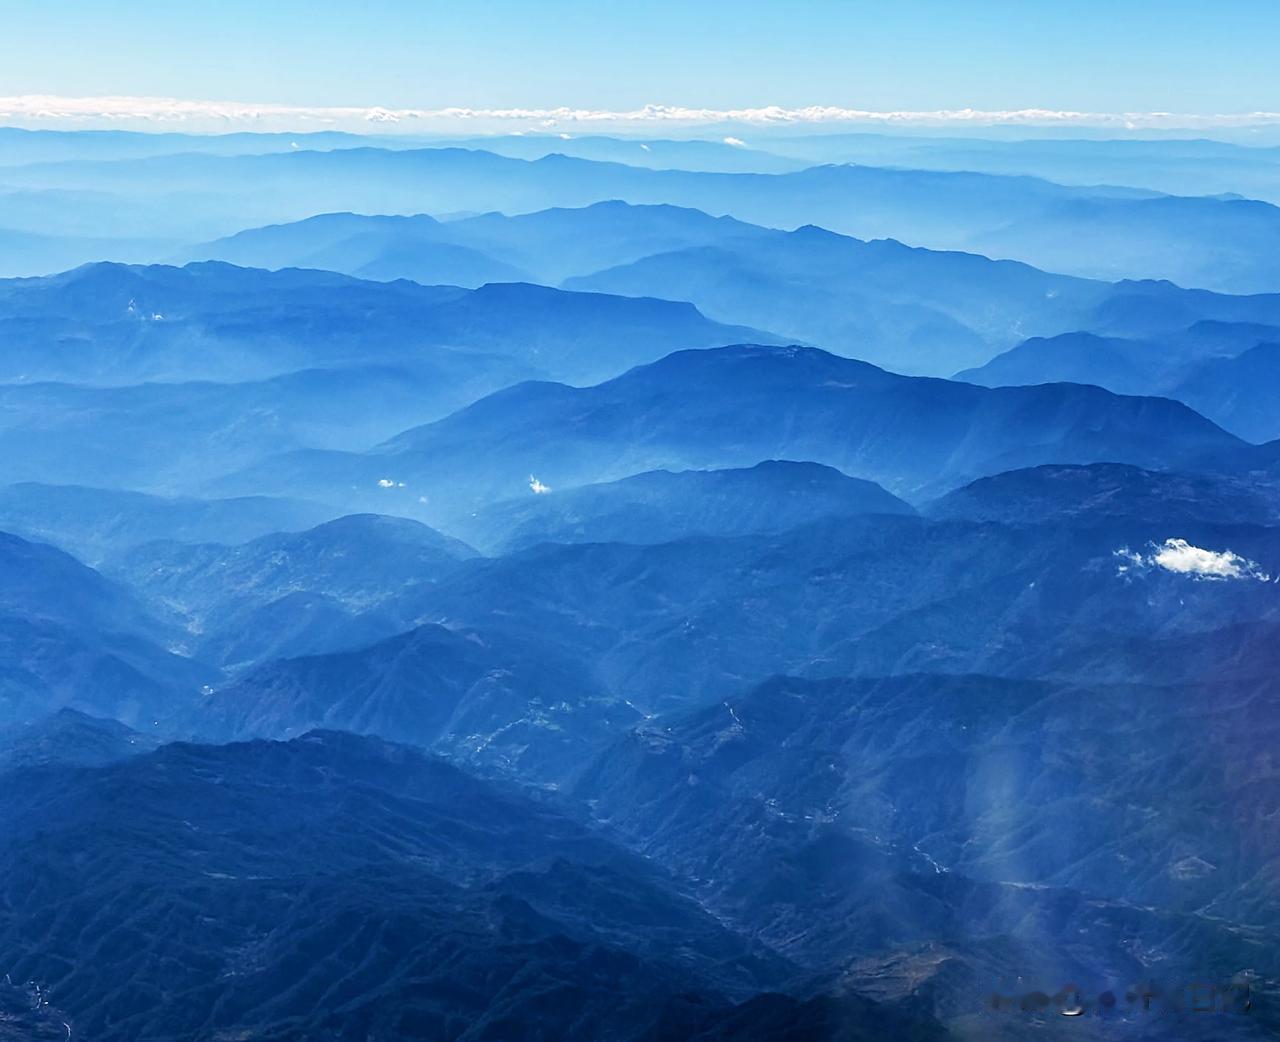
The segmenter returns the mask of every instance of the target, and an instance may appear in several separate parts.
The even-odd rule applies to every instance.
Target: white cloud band
[[[616,126],[738,124],[760,125],[857,124],[919,126],[987,125],[1068,126],[1126,129],[1195,129],[1280,125],[1280,111],[1224,114],[1183,114],[1163,112],[1104,113],[1033,108],[1009,110],[948,109],[921,111],[876,111],[834,106],[715,109],[651,104],[632,110],[603,110],[567,107],[545,108],[401,108],[338,106],[309,106],[149,97],[66,97],[47,95],[0,96],[0,121],[22,125],[169,125],[251,129],[370,128],[431,131],[483,124],[510,126],[612,125]]]

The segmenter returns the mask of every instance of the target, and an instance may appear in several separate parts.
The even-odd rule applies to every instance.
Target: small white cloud
[[[1160,567],[1173,572],[1217,579],[1235,579],[1249,577],[1266,580],[1266,575],[1262,574],[1258,565],[1229,550],[1217,552],[1194,546],[1184,539],[1169,539],[1155,552],[1154,562]]]
[[[378,487],[386,489],[393,488],[405,488],[405,482],[398,482],[389,478],[380,478],[377,483]]]
[[[1144,555],[1124,547],[1114,553],[1124,562],[1118,566],[1119,574],[1156,567],[1172,573],[1212,581],[1251,579],[1266,582],[1271,579],[1259,564],[1229,550],[1216,551],[1198,547],[1181,538],[1169,538],[1160,544],[1149,544],[1150,553]]]
[[[571,135],[563,132],[558,135],[561,140],[571,140]]]
[[[641,142],[640,147],[641,149],[647,152],[651,152],[651,147],[647,144]]]
[[[1117,574],[1124,574],[1135,568],[1142,568],[1146,565],[1142,555],[1131,550],[1127,546],[1114,551],[1114,556],[1121,559],[1123,563],[1117,565]]]
[[[736,148],[746,148],[746,142],[734,136],[728,136],[723,139],[724,143]]]
[[[529,480],[529,487],[532,492],[537,495],[547,494],[551,492],[550,486],[544,484],[531,474]]]

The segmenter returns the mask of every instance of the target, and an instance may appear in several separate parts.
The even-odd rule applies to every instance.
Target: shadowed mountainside
[[[4,950],[21,952],[10,975],[41,983],[79,1034],[106,1042],[238,1034],[263,1039],[396,1037],[430,1039],[675,1039],[730,1037],[720,1025],[742,1014],[733,1007],[787,972],[786,962],[740,940],[679,893],[666,876],[547,807],[398,746],[319,731],[294,742],[211,747],[176,745],[106,768],[11,771],[0,811],[8,840],[4,850]],[[936,1026],[850,996],[842,1006],[853,1038],[937,1038]],[[804,1023],[802,1004],[778,998],[782,1030]],[[315,1001],[337,986],[342,1001]]]

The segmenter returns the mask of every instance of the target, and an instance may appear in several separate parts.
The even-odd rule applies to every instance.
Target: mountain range
[[[1179,333],[1142,340],[1077,333],[1029,340],[980,367],[957,374],[957,378],[986,386],[1004,386],[1065,380],[1101,386],[1119,393],[1161,393],[1183,402],[1248,441],[1263,442],[1280,438],[1280,420],[1272,406],[1280,387],[1280,328],[1249,323],[1223,323],[1201,322]]]
[[[436,580],[403,585],[377,606],[382,617],[424,621],[476,636],[473,657],[480,663],[486,646],[506,648],[490,670],[559,676],[562,688],[652,715],[726,697],[750,678],[777,672],[819,677],[924,672],[948,676],[976,672],[1015,678],[1114,684],[1136,674],[1163,683],[1200,683],[1210,675],[1262,678],[1280,607],[1274,577],[1280,569],[1276,503],[1241,479],[1146,471],[1131,466],[1100,464],[1087,466],[1045,466],[980,480],[912,513],[827,513],[821,498],[810,520],[782,531],[746,533],[733,513],[695,512],[703,531],[648,545],[643,533],[627,542],[541,542],[497,558],[466,560]],[[341,669],[323,656],[305,664],[309,681],[297,685],[267,734],[293,734],[302,726],[330,725],[326,705],[365,720],[365,697],[413,699],[423,689],[412,673],[384,688],[385,663],[401,660],[387,645],[344,655]],[[658,534],[664,509],[675,523],[689,517],[688,498],[648,498],[645,528]],[[242,680],[238,698],[247,707],[266,703],[276,670],[269,665]],[[512,719],[506,706],[483,724],[468,724],[464,734],[496,734]],[[585,489],[588,503],[607,503],[615,488]],[[559,739],[559,724],[541,737]],[[754,490],[778,487],[753,480]]]
[[[111,765],[8,772],[4,824],[5,950],[24,949],[9,975],[45,981],[57,1009],[88,1036],[107,1040],[251,1034],[262,1039],[313,1037],[485,1038],[652,1039],[747,1037],[729,1029],[756,1001],[783,1030],[802,1025],[807,1012],[799,1002],[767,997],[769,981],[786,977],[787,963],[736,937],[681,894],[660,871],[586,830],[559,811],[400,746],[317,731],[293,742],[216,746],[174,745]],[[926,1017],[851,999],[842,1006],[855,1037],[937,1038]],[[338,964],[347,964],[340,1002],[316,1002]],[[162,967],[169,985],[161,995],[148,983]],[[663,939],[682,937],[683,953],[672,954]],[[91,854],[67,862],[68,850]]]
[[[0,528],[29,540],[53,544],[67,550],[85,563],[97,567],[105,558],[142,543],[163,540],[192,543],[210,542],[218,538],[239,542],[282,531],[303,530],[331,517],[331,512],[313,503],[265,497],[222,500],[156,497],[137,492],[92,488],[83,486],[25,483],[0,487]]]
[[[572,289],[690,301],[712,319],[757,327],[907,374],[944,376],[986,361],[1029,338],[1086,330],[1112,335],[1168,338],[1195,324],[1197,337],[1229,340],[1232,331],[1207,325],[1228,316],[1236,321],[1280,322],[1276,297],[1232,297],[1155,284],[1110,284],[1046,273],[1022,264],[965,253],[909,248],[894,240],[865,241],[807,225],[789,233],[669,205],[630,205],[614,200],[575,209],[554,209],[509,217],[495,213],[440,222],[423,215],[408,217],[326,214],[296,223],[250,230],[190,251],[186,258],[220,260],[257,267],[321,266],[363,277],[468,283],[517,277]]]
[[[769,460],[750,468],[700,471],[650,471],[607,484],[582,486],[551,495],[527,496],[496,504],[462,521],[463,529],[481,548],[508,552],[540,543],[662,543],[699,535],[739,535],[782,531],[820,518],[883,513],[913,513],[911,506],[871,482],[851,478],[820,464]]]
[[[418,117],[378,110],[370,134],[149,134],[0,131],[1,270],[30,277],[0,278],[0,1024],[0,1042],[400,1042],[1070,1042],[1257,1042],[1280,1034],[1280,871],[1277,676],[1280,660],[1280,297],[1275,133],[1259,127],[1232,133],[1254,147],[1126,129],[1116,140],[1066,141],[1017,121],[977,135],[809,133],[774,110],[697,135],[660,107],[669,136],[596,134],[587,113],[535,132],[424,138]]]
[[[59,708],[70,707],[93,715],[113,718],[137,728],[148,727],[197,694],[200,687],[216,677],[216,671],[167,650],[177,631],[150,614],[132,593],[55,548],[0,532],[0,576],[3,580],[0,602],[0,726],[33,722]]]
[[[372,282],[318,270],[263,271],[210,262],[181,267],[96,264],[43,279],[0,280],[4,330],[17,344],[0,373],[7,382],[56,381],[116,385],[146,381],[247,380],[268,378],[306,369],[390,365],[440,387],[437,393],[456,396],[453,385],[492,368],[491,384],[530,372],[567,380],[601,379],[676,348],[723,345],[756,335],[746,327],[727,328],[704,318],[688,303],[568,293],[524,284],[492,285],[470,292],[454,287],[428,287],[406,281]],[[611,351],[601,358],[603,340]]]
[[[438,422],[407,430],[367,453],[297,452],[270,458],[254,468],[210,484],[205,491],[221,495],[265,492],[419,517],[449,531],[451,518],[518,494],[616,480],[645,470],[738,468],[769,459],[809,460],[873,482],[910,501],[954,488],[976,477],[1043,462],[1117,461],[1162,466],[1243,444],[1186,407],[1166,399],[1122,397],[1095,388],[1068,384],[989,389],[948,381],[898,376],[867,364],[800,347],[739,346],[677,353],[590,388],[547,383],[520,384],[482,400]]]
[[[142,543],[108,560],[103,569],[137,591],[158,615],[171,616],[187,633],[190,654],[228,669],[269,658],[364,644],[409,628],[414,619],[381,612],[383,607],[419,585],[437,582],[476,551],[417,522],[401,518],[368,515],[343,517],[302,532],[264,535],[240,545],[182,543],[170,540]]]
[[[300,150],[256,155],[178,154],[103,161],[72,160],[7,168],[6,183],[17,192],[61,193],[60,210],[104,210],[77,199],[78,192],[108,193],[128,206],[163,197],[168,204],[140,224],[96,225],[95,233],[188,239],[344,210],[394,214],[503,211],[511,213],[621,199],[631,203],[671,203],[775,228],[814,224],[863,238],[893,237],[919,247],[972,250],[1070,274],[1107,278],[1169,278],[1184,284],[1234,292],[1275,291],[1278,278],[1271,249],[1280,211],[1270,204],[1245,199],[1163,195],[1148,190],[1106,186],[1066,186],[1026,176],[833,164],[784,173],[724,173],[649,169],[552,154],[530,161],[459,148],[400,150],[364,147],[323,151]],[[0,199],[0,227],[37,232],[15,199]]]
[[[996,1037],[999,1027],[974,1015],[971,994],[984,980],[1073,981],[1088,995],[1099,980],[1180,979],[1190,972],[1222,982],[1261,957],[1276,909],[1258,874],[1272,872],[1277,850],[1239,827],[1274,803],[1274,787],[1254,789],[1268,739],[1245,733],[1260,704],[1243,697],[1211,711],[1202,690],[1080,690],[988,678],[908,676],[891,680],[772,681],[671,723],[638,729],[600,757],[576,790],[640,851],[694,880],[707,905],[801,963],[845,965],[848,983],[880,995],[927,987],[942,1007],[957,1011],[957,1034]],[[1205,1029],[1262,1038],[1267,1027],[1236,1020]],[[1227,767],[1219,743],[1238,745],[1243,761]],[[1201,817],[1224,805],[1232,809],[1214,823]],[[1141,1025],[1123,1021],[1116,1027],[1142,1035]],[[1068,923],[1073,943],[1056,941]],[[1182,776],[1192,759],[1194,781]],[[1114,800],[1120,790],[1138,800]]]

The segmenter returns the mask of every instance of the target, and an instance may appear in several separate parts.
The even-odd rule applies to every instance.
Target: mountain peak
[[[810,381],[823,375],[849,380],[881,380],[888,382],[904,379],[867,362],[834,354],[820,348],[796,344],[775,345],[743,343],[718,347],[678,351],[617,379],[623,380],[642,370],[663,375],[704,371],[735,372],[742,375],[752,371],[784,375],[788,380]]]

